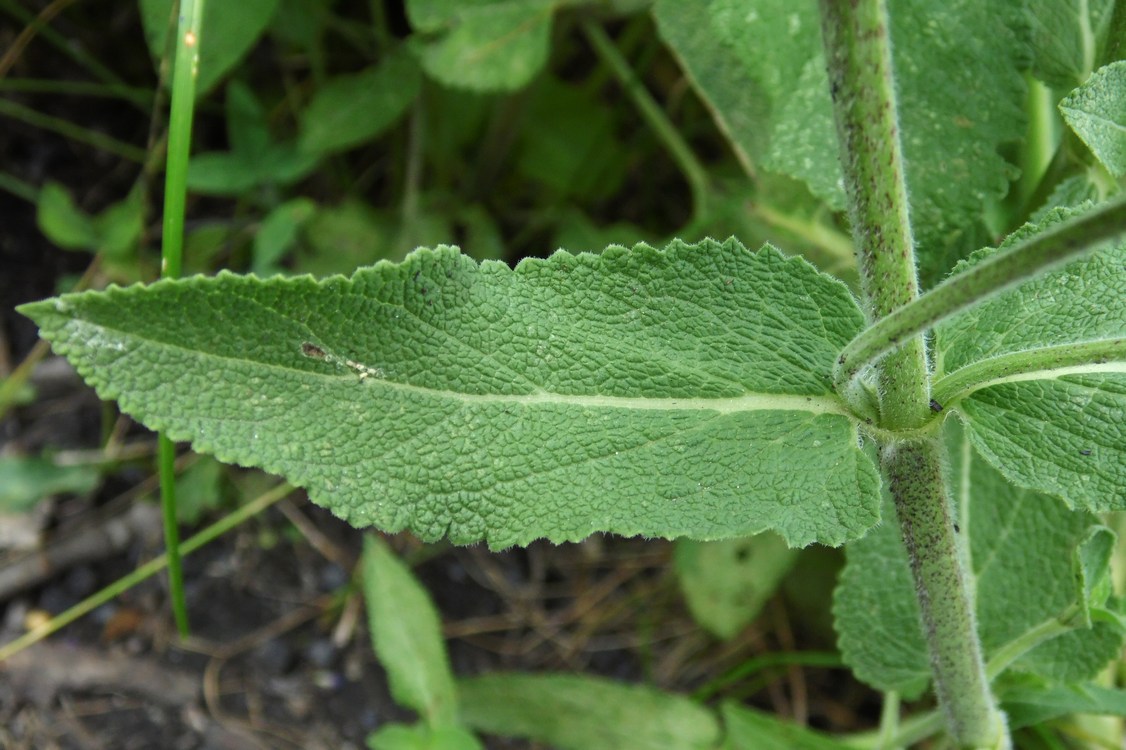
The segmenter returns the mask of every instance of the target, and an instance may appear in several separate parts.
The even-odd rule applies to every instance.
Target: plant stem
[[[700,223],[707,216],[708,176],[706,171],[682,136],[621,54],[600,25],[586,19],[581,25],[584,33],[600,58],[611,70],[639,110],[648,125],[668,150],[687,181],[693,198],[693,222]]]
[[[1077,259],[1112,241],[1126,236],[1126,196],[1102,204],[1089,212],[1053,227],[992,256],[951,278],[867,328],[844,348],[834,369],[834,382],[839,392],[845,392],[862,369],[907,342],[913,341],[912,337],[954,314],[980,302],[1019,282],[1064,262]]]
[[[162,237],[162,277],[177,278],[181,275],[186,196],[186,178],[189,159],[200,44],[200,33],[204,0],[181,0],[173,75],[167,156],[165,196]],[[174,474],[175,446],[162,432],[158,438],[160,481],[171,598],[177,627],[183,638],[189,634],[180,557]]]
[[[975,748],[1001,747],[1005,734],[1004,721],[991,696],[977,632],[973,603],[962,564],[942,470],[941,445],[937,438],[888,443],[881,451],[881,464],[896,506],[897,516],[910,561],[930,655],[936,694],[945,713],[950,733],[961,746]]]
[[[0,663],[22,650],[44,639],[127,590],[161,571],[170,562],[167,553],[155,558],[43,624],[0,647]],[[190,554],[245,521],[262,512],[267,508],[290,494],[294,488],[286,483],[280,483],[182,543],[180,549],[184,555]]]
[[[862,288],[871,321],[878,321],[917,297],[918,285],[897,119],[885,6],[881,0],[821,0],[822,28],[842,161]],[[922,337],[915,337],[893,354],[879,372],[881,423],[887,429],[918,427],[926,421],[928,404],[926,354]]]
[[[919,297],[897,118],[885,1],[881,0],[820,0],[822,30],[862,287],[870,320],[878,322]],[[953,741],[966,748],[999,748],[1009,746],[1004,720],[990,692],[974,615],[973,599],[957,541],[941,461],[941,444],[936,438],[890,439],[881,448],[881,470],[891,493],[914,577],[924,633],[930,655],[935,689]],[[895,349],[877,365],[881,427],[893,433],[908,431],[924,425],[929,416],[929,375],[924,341],[917,331],[895,342]],[[857,403],[863,394],[837,391],[851,403]],[[848,387],[862,389],[850,376],[843,380]]]
[[[1028,379],[1044,379],[1063,375],[1102,372],[1126,372],[1126,339],[1105,339],[1027,350],[984,359],[958,369],[935,382],[932,396],[939,405],[947,407],[977,390],[997,383]]]
[[[54,132],[78,142],[97,148],[119,157],[139,163],[143,163],[147,153],[141,148],[96,131],[85,128],[65,119],[44,114],[11,100],[0,99],[0,114],[42,129]]]

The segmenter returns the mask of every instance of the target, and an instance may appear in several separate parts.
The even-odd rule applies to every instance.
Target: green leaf
[[[719,725],[712,713],[684,697],[666,693],[647,686],[622,684],[595,677],[543,674],[539,675],[495,673],[458,682],[463,723],[481,732],[526,738],[546,743],[559,750],[711,750],[719,740]]]
[[[21,308],[100,393],[146,424],[222,459],[280,473],[354,525],[413,530],[429,540],[446,534],[458,544],[485,538],[496,548],[545,537],[558,543],[598,533],[722,539],[775,528],[793,547],[819,541],[833,546],[861,536],[878,519],[878,473],[858,445],[857,426],[830,388],[829,375],[837,354],[864,323],[849,290],[799,258],[788,259],[769,246],[753,254],[733,241],[609,249],[600,256],[557,253],[547,260],[526,259],[515,270],[496,262],[477,263],[450,248],[417,251],[400,265],[382,263],[345,278],[195,278],[51,299]]]
[[[1059,103],[1059,109],[1069,125],[1110,173],[1116,177],[1126,176],[1126,59],[1104,66],[1091,75],[1088,80]]]
[[[721,708],[726,732],[725,750],[844,750],[851,747],[816,732],[781,720],[769,714],[747,708],[727,701]]]
[[[219,485],[224,469],[222,464],[208,456],[199,456],[193,464],[177,479],[176,494],[176,513],[180,522],[191,525],[197,523],[206,513],[219,507],[222,501]]]
[[[979,632],[987,659],[1034,628],[1065,613],[1078,599],[1071,557],[1098,521],[1089,514],[1069,511],[1045,495],[1015,488],[975,453],[963,432],[948,424],[959,533],[968,539],[969,569],[973,570]],[[920,626],[918,607],[907,558],[896,525],[888,522],[846,548],[847,564],[835,597],[834,608],[842,656],[859,678],[881,690],[897,691],[910,698],[918,696],[929,681],[930,666]],[[1077,629],[1043,642],[1023,654],[1010,668],[1065,680],[1086,679],[1098,672],[1121,648],[1122,638],[1111,626],[1099,624],[1092,629]]]
[[[1038,0],[1027,4],[1031,45],[1034,57],[1032,70],[1035,76],[1050,86],[1066,91],[1084,82],[1102,57],[1116,0]]]
[[[596,202],[613,195],[619,188],[625,175],[627,149],[614,135],[614,122],[606,107],[587,91],[549,78],[536,86],[525,111],[526,125],[521,132],[517,158],[517,168],[521,174],[556,191],[563,196],[576,196],[587,202]]]
[[[279,205],[264,218],[254,240],[253,251],[252,272],[260,276],[270,275],[279,271],[277,264],[293,244],[301,227],[317,210],[316,204],[308,198],[297,198]]]
[[[304,153],[320,155],[349,149],[375,138],[396,122],[416,99],[421,87],[421,74],[416,60],[402,49],[379,64],[356,73],[332,78],[319,88],[313,99],[301,114],[299,146]]]
[[[303,235],[312,249],[312,255],[299,255],[297,269],[318,276],[350,272],[359,266],[368,265],[378,260],[388,258],[392,253],[395,236],[393,220],[364,203],[354,200],[348,200],[338,205],[320,206],[317,211],[304,225]]]
[[[66,188],[55,182],[48,182],[40,190],[37,202],[37,224],[46,237],[61,248],[69,250],[96,250],[99,240],[98,233],[90,217],[77,207]]]
[[[479,740],[469,732],[458,727],[433,728],[423,725],[388,724],[382,727],[367,738],[367,745],[372,750],[483,750]]]
[[[247,85],[237,80],[231,82],[226,88],[226,111],[228,139],[232,151],[240,154],[244,159],[255,160],[263,158],[271,139],[265,112],[257,98]]]
[[[98,238],[97,249],[101,250],[109,259],[125,259],[136,248],[143,229],[143,192],[139,187],[135,187],[126,198],[108,207],[99,215],[93,219],[93,225]]]
[[[196,86],[197,98],[207,94],[221,78],[239,62],[259,39],[277,9],[278,0],[238,0],[238,2],[210,2],[205,5],[200,34],[200,51],[199,74]],[[150,52],[158,61],[164,56],[169,26],[173,19],[172,13],[174,0],[140,0],[141,15]]]
[[[555,3],[548,0],[478,0],[469,4],[458,0],[410,0],[407,4],[408,16],[415,27],[427,36],[414,38],[414,48],[426,73],[438,81],[449,86],[479,91],[513,91],[527,84],[545,66],[550,48],[550,34]]]
[[[370,534],[365,537],[362,574],[372,640],[375,652],[386,672],[392,695],[397,703],[418,711],[430,727],[451,727],[457,724],[457,696],[441,629],[440,618],[427,592],[404,564],[379,537]]]
[[[892,5],[893,59],[913,224],[924,256],[940,256],[949,246],[960,247],[982,217],[984,203],[1004,195],[1015,170],[997,153],[998,146],[1024,138],[1024,86],[1020,71],[1025,45],[1013,31],[1015,10],[1009,0],[936,4],[922,0],[903,0]],[[815,4],[773,0],[748,5],[740,0],[701,2],[658,0],[654,8],[659,30],[717,116],[748,169],[778,171],[805,181],[813,193],[835,208],[843,208],[844,200],[828,84]]]
[[[796,559],[796,551],[789,548],[777,535],[766,533],[757,536],[710,542],[701,542],[685,539],[678,540],[675,552],[675,565],[682,591],[693,616],[700,625],[719,638],[726,639],[733,637],[754,619]]]
[[[1091,608],[1103,608],[1113,593],[1113,583],[1111,579],[1111,562],[1117,538],[1113,531],[1108,528],[1100,526],[1091,529],[1086,537],[1077,548],[1073,558],[1073,562],[1085,626],[1091,627]]]
[[[1047,220],[1055,208],[1078,208],[1090,201],[1098,201],[1100,191],[1091,170],[1085,170],[1083,173],[1071,176],[1058,183],[1044,203],[1029,219],[1030,224],[1037,225]]]
[[[944,378],[972,383],[954,406],[966,416],[971,438],[984,457],[1015,484],[1062,497],[1069,506],[1097,510],[1125,507],[1122,487],[1126,485],[1126,434],[1122,417],[1126,410],[1126,363],[1123,359],[1123,342],[1126,337],[1126,242],[1121,242],[1001,293],[936,326],[936,394],[946,391]],[[1027,225],[1003,242],[1001,249],[1077,214],[1078,210],[1056,209],[1040,225]],[[1094,363],[1054,368],[1053,357],[1066,355],[1073,346],[1095,347]],[[976,253],[955,271],[967,268],[996,252],[990,249]]]
[[[1002,697],[1002,704],[1008,719],[1010,728],[1014,730],[1041,723],[1070,714],[1099,714],[1126,717],[1126,691],[1089,683],[1076,685],[1047,684],[1042,686],[1026,687],[1006,691]]]
[[[47,457],[2,456],[0,460],[0,513],[19,513],[27,511],[47,496],[62,493],[84,493],[92,491],[97,487],[100,477],[99,468],[91,466],[64,466]]]

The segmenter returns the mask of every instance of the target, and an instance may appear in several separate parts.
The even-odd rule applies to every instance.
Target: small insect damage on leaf
[[[359,374],[361,382],[369,378],[381,379],[385,376],[381,368],[369,366],[359,362],[332,354],[321,347],[310,342],[302,342],[301,351],[304,356],[314,359],[349,368]]]
[[[309,342],[302,342],[301,349],[303,355],[310,358],[321,360],[327,359],[327,354],[321,347]]]

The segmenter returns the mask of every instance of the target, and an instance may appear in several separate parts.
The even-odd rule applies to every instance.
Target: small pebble
[[[335,662],[337,655],[337,650],[331,640],[326,638],[319,638],[312,641],[305,649],[305,657],[313,666],[323,669],[330,667]]]

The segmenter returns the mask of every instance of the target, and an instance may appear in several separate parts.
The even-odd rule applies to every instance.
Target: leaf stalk
[[[1065,262],[1077,259],[1113,241],[1126,237],[1126,197],[1118,197],[1089,212],[1057,225],[1001,252],[948,279],[938,286],[879,320],[856,337],[843,350],[834,369],[834,383],[839,393],[847,393],[856,388],[854,381],[863,369],[914,340],[915,336],[951,316],[985,300],[1020,282]]]

